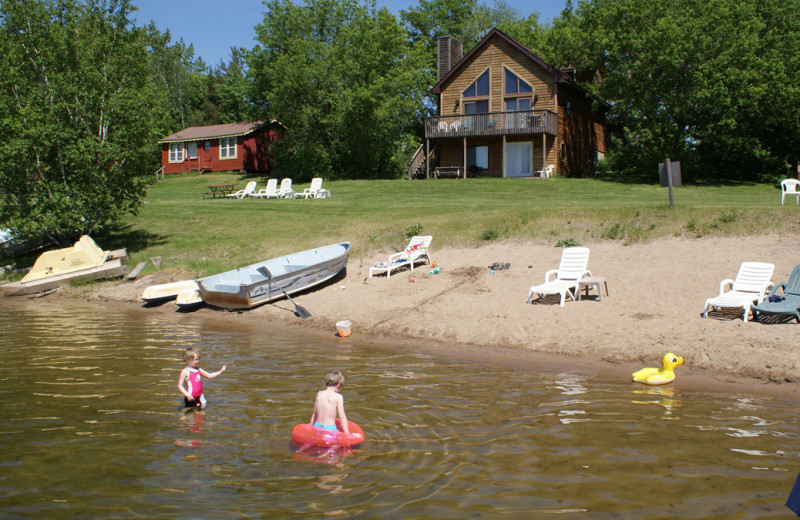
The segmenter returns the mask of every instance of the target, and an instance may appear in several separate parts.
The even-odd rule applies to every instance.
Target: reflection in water
[[[274,328],[237,323],[235,330],[222,331],[201,316],[180,316],[177,324],[145,311],[121,312],[71,303],[65,308],[48,301],[0,300],[0,437],[0,516],[16,518],[57,517],[305,518],[325,515],[343,518],[527,518],[552,514],[564,518],[747,518],[786,517],[784,503],[798,469],[800,411],[793,404],[756,396],[710,394],[671,385],[654,388],[572,374],[513,371],[361,346],[356,338],[280,336]],[[341,369],[348,380],[343,392],[348,416],[366,429],[367,441],[354,450],[301,450],[290,441],[293,425],[307,420],[313,398],[329,368]],[[176,384],[185,346],[198,347],[209,366],[229,364],[224,377],[207,382],[207,410],[185,413]]]
[[[678,420],[680,417],[675,413],[681,406],[680,396],[673,386],[648,386],[647,387],[635,390],[633,393],[640,397],[631,401],[635,404],[655,404],[664,408],[662,419],[667,420]]]

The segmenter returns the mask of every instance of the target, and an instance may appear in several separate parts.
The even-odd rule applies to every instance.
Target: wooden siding
[[[221,159],[219,154],[220,144],[220,138],[211,138],[194,141],[197,145],[197,158],[191,159],[187,156],[181,163],[169,163],[169,143],[162,143],[161,162],[165,174],[187,173],[193,171],[207,172],[228,171],[267,172],[271,170],[273,161],[271,150],[271,143],[281,138],[281,132],[275,128],[264,128],[251,133],[245,136],[237,136],[236,141],[236,157],[229,159]],[[205,143],[209,143],[209,151],[205,150]],[[183,145],[188,145],[190,141],[186,141]]]
[[[561,88],[559,92],[559,123],[558,148],[557,146],[558,158],[557,169],[567,175],[573,177],[581,177],[593,174],[596,165],[597,153],[605,153],[606,149],[604,118],[604,111],[593,111],[590,101],[581,93],[572,89]]]
[[[440,97],[440,115],[454,115],[461,114],[464,100],[462,92],[488,69],[490,85],[489,112],[504,112],[504,69],[508,68],[532,87],[531,99],[538,94],[538,100],[530,108],[537,110],[547,110],[556,111],[555,94],[555,78],[499,37],[493,37],[484,47],[471,57],[470,61],[463,65],[459,73],[444,85]]]

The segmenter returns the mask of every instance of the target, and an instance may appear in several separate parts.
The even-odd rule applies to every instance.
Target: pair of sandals
[[[511,264],[509,263],[497,263],[497,262],[492,264],[489,268],[494,271],[501,270],[505,270],[510,268]]]
[[[769,302],[776,303],[784,300],[786,298],[783,296],[772,295],[774,296],[769,296],[768,299]]]

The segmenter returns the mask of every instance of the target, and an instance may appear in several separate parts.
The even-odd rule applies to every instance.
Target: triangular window
[[[489,71],[487,70],[463,92],[463,97],[480,97],[489,95]]]
[[[520,94],[532,92],[532,86],[520,78],[515,74],[506,68],[505,70],[505,94]]]

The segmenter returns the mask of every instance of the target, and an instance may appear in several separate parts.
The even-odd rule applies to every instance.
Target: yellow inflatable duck
[[[633,381],[651,385],[660,385],[672,382],[675,378],[674,369],[683,363],[683,358],[675,355],[672,353],[666,353],[662,360],[663,368],[644,368],[632,374]]]

